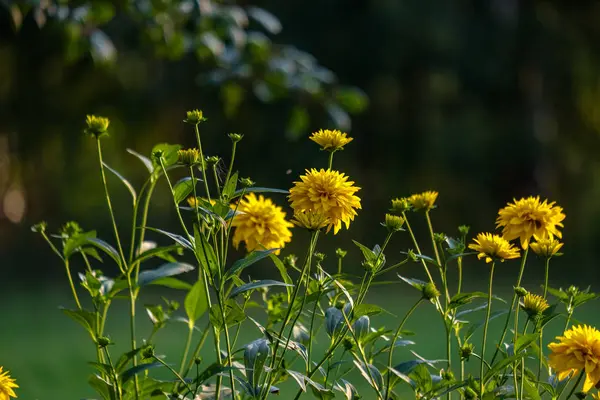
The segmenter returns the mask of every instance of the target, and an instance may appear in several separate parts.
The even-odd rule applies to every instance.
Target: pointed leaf
[[[103,161],[103,166],[111,172],[118,178],[119,178],[129,191],[132,196],[133,202],[133,204],[135,204],[137,200],[137,194],[134,188],[129,181],[122,176],[119,172],[112,168],[104,162]]]
[[[238,177],[238,172],[235,172],[230,176],[228,181],[225,184],[222,191],[222,194],[225,199],[229,199],[233,196],[235,192],[237,187]]]
[[[184,306],[189,322],[190,326],[193,326],[196,321],[208,310],[207,294],[205,288],[204,282],[200,280],[193,285],[191,289],[186,296],[184,302]]]
[[[168,263],[163,265],[156,269],[150,270],[145,270],[139,273],[138,285],[141,287],[149,284],[161,278],[177,275],[194,270],[196,267],[186,263],[176,262],[174,263]]]
[[[162,364],[158,362],[153,363],[141,364],[131,368],[125,371],[121,374],[121,378],[124,384],[126,382],[137,374],[152,368],[163,367],[163,364]]]
[[[286,286],[288,287],[293,285],[288,284],[281,282],[273,280],[261,280],[259,281],[251,282],[238,287],[232,290],[228,298],[232,298],[240,294],[245,292],[263,287],[276,286]]]
[[[257,251],[254,251],[250,253],[244,258],[236,261],[232,266],[225,274],[225,279],[235,274],[239,273],[242,269],[246,268],[259,261],[267,257],[280,249],[273,249]]]
[[[241,189],[234,192],[230,199],[233,199],[239,197],[243,194],[247,194],[251,192],[258,193],[272,193],[289,194],[289,191],[280,189],[261,187],[251,187],[249,188]]]
[[[148,158],[133,150],[128,148],[127,152],[133,155],[139,159],[145,166],[149,172],[150,173],[154,172],[154,168],[152,162]]]

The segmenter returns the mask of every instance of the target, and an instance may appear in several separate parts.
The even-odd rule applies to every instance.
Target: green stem
[[[119,383],[118,375],[117,374],[109,352],[107,348],[105,346],[104,350],[112,372],[113,372],[113,378],[112,376],[113,383],[113,387],[116,395],[119,400],[123,399],[122,389]]]
[[[571,398],[582,379],[585,374],[585,369],[582,369],[582,370],[577,379],[571,390],[565,399],[566,400],[567,400],[570,398]]]
[[[405,225],[409,233],[416,250],[419,255],[423,255],[422,254],[415,236],[413,231],[407,218],[406,213],[403,212],[402,215],[405,221]],[[422,264],[429,279],[431,283],[435,283],[430,272],[424,259],[420,258]]]
[[[145,233],[150,202],[155,188],[156,187],[157,179],[151,181],[145,198],[142,213],[142,218],[140,226],[140,232],[139,236],[138,249],[141,249],[145,238]],[[136,281],[137,281],[139,274],[141,263],[137,262],[135,266],[135,271]]]
[[[217,172],[217,168],[216,164],[213,164],[212,168],[213,172],[213,176],[215,181],[215,184],[217,189],[217,193],[219,198],[221,197],[221,192],[219,180]]]
[[[205,172],[206,166],[206,161],[204,157],[203,153],[198,124],[197,125],[196,123],[195,128],[196,137],[200,155],[202,171],[203,179],[206,193],[208,201],[210,202],[211,198],[207,180],[206,171]]]
[[[225,322],[224,327],[225,336],[227,351],[227,360],[230,368],[229,373],[231,384],[232,398],[235,400],[236,398],[235,381],[232,366],[233,368],[232,350],[229,333],[228,325]],[[225,321],[226,319],[225,307],[224,306],[225,301],[221,298],[219,301],[219,306],[221,310],[221,318]],[[222,290],[219,292],[222,293]],[[220,297],[220,294],[217,296]]]
[[[312,338],[314,337],[313,333],[315,317],[317,312],[317,307],[318,309],[320,299],[321,297],[322,291],[320,290],[314,305],[310,323],[309,332],[309,337]],[[307,374],[310,370],[312,350],[312,346],[313,340],[309,340],[308,343],[306,368]]]
[[[232,153],[230,162],[225,181],[224,182],[226,185],[229,180],[233,169],[235,156],[236,154],[237,142],[233,142],[232,147]]]
[[[485,321],[484,326],[482,343],[481,352],[480,375],[480,398],[482,398],[484,394],[484,370],[485,350],[487,338],[488,328],[491,311],[492,303],[492,295],[493,279],[495,264],[495,262],[492,262],[490,273],[488,288],[488,301]]]
[[[491,360],[492,365],[498,354],[503,342],[506,335],[511,315],[511,312],[508,312],[506,317],[504,327],[500,339],[493,356]],[[521,264],[516,286],[518,288],[521,284],[522,279],[526,263],[528,253],[528,249],[525,251],[521,260]],[[511,305],[509,310],[512,310],[515,306],[518,294],[514,293],[512,298]]]
[[[393,389],[391,386],[391,373],[390,371],[392,367],[393,357],[393,353],[395,348],[395,344],[399,337],[403,327],[407,320],[418,307],[424,299],[421,297],[409,310],[400,323],[394,335],[390,345],[390,349],[388,357],[387,372],[386,370],[387,376],[386,391],[385,398],[388,399],[390,398],[390,394]]]
[[[188,333],[182,357],[179,370],[179,374],[183,374],[185,364],[193,336],[194,325],[192,324],[188,324]]]
[[[66,271],[71,289],[78,309],[81,311],[82,307],[80,302],[75,288],[70,269],[69,260],[65,258],[64,262]]]
[[[175,375],[186,388],[189,392],[193,393],[193,390],[189,385],[182,377],[182,376],[169,365],[166,363],[161,359],[155,356],[153,356],[154,359],[165,367]]]
[[[328,162],[328,169],[331,170],[332,168],[333,162],[333,158],[335,151],[330,151]]]
[[[458,276],[458,283],[457,294],[460,294],[462,289],[463,274],[462,263],[462,257],[459,257],[457,260]]]
[[[174,189],[166,170],[162,157],[160,157],[159,161],[167,182],[170,189],[174,204],[177,215],[180,223],[188,239],[192,238],[187,228],[180,211],[179,206],[175,197]]]
[[[538,366],[537,381],[540,382],[542,368],[543,362],[542,363],[543,355],[543,350],[542,352],[543,344],[543,328],[540,328],[539,346],[538,361]],[[549,275],[549,267],[550,257],[546,258],[545,269],[544,290],[544,294],[543,296],[545,300],[547,298],[547,294]],[[539,390],[539,382],[537,386]]]
[[[184,376],[187,376],[200,352],[203,347],[205,342],[208,337],[208,336],[210,329],[209,329],[211,324],[209,323],[204,330],[200,339],[189,361],[185,371]]]

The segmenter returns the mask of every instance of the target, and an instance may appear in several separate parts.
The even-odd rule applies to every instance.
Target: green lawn
[[[0,336],[0,364],[10,371],[21,387],[18,392],[19,398],[27,400],[42,400],[95,398],[95,394],[87,385],[86,380],[93,370],[85,361],[94,359],[95,351],[85,331],[58,310],[59,305],[69,306],[72,302],[56,288],[50,288],[43,291],[31,292],[5,292],[0,295],[0,314],[3,320]],[[397,362],[414,358],[408,350],[414,350],[428,359],[445,358],[444,337],[442,323],[430,305],[426,304],[407,323],[406,328],[416,332],[417,336],[410,338],[416,342],[415,346],[399,349],[395,354]],[[416,299],[417,293],[404,285],[375,291],[369,302],[382,305],[395,315],[381,315],[372,318],[372,326],[386,325],[393,328]],[[170,354],[175,359],[168,359],[169,363],[177,364],[183,347],[186,329],[185,325],[176,323],[157,335],[157,354]],[[128,319],[124,305],[113,308],[116,312],[108,322],[107,331],[117,344],[112,351],[125,350],[128,345]],[[594,326],[600,324],[600,316],[597,312],[598,303],[592,302],[580,310],[576,317]],[[238,342],[238,347],[260,336],[259,331],[253,328],[251,324],[246,324]],[[565,321],[559,317],[546,331],[546,342],[559,333]],[[503,321],[502,317],[492,321],[490,332],[490,349],[494,344]],[[141,307],[138,312],[141,323],[140,333],[149,332],[149,323]],[[282,385],[281,399],[291,398],[290,390],[296,391],[292,382]],[[327,345],[326,336],[319,334],[315,355]],[[363,395],[370,396],[368,388],[364,388],[362,378],[356,377],[356,381],[362,389]],[[475,371],[479,364],[472,358],[469,368]],[[210,346],[204,354],[207,363],[211,360]],[[473,320],[480,321],[484,312],[479,312]],[[477,348],[480,339],[477,335],[473,340]],[[152,371],[165,378],[164,372]]]

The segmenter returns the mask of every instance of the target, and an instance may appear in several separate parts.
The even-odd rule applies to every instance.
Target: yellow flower
[[[347,144],[354,139],[346,136],[348,135],[338,130],[319,130],[318,132],[314,132],[310,138],[312,140],[321,146],[323,150],[327,150],[333,152],[341,149]]]
[[[550,239],[541,239],[536,242],[529,243],[533,252],[539,256],[549,258],[555,256],[562,247],[564,245],[557,240],[548,238]]]
[[[434,191],[428,191],[418,194],[414,194],[409,197],[408,200],[413,209],[419,211],[428,211],[432,209],[438,196],[438,192]]]
[[[178,161],[183,164],[190,166],[199,163],[200,159],[200,153],[198,149],[194,148],[188,149],[182,149],[177,151],[178,157]]]
[[[187,202],[190,207],[193,208],[200,206],[202,207],[205,203],[209,203],[207,199],[199,197],[195,198],[192,196],[187,198]],[[210,203],[211,205],[215,205],[217,200],[211,199]]]
[[[288,196],[291,202],[291,206],[295,212],[302,211],[313,211],[321,213],[329,219],[328,232],[333,226],[335,235],[342,228],[342,221],[348,229],[350,223],[357,214],[356,209],[361,209],[360,198],[354,195],[360,188],[354,186],[354,181],[348,181],[348,177],[338,171],[321,169],[321,170],[312,169],[307,171],[306,175],[300,176],[301,182],[294,182],[294,187],[290,189],[290,195]]]
[[[11,378],[8,371],[3,372],[3,369],[0,365],[0,400],[9,400],[10,397],[17,397],[13,389],[19,387],[15,382],[15,380]]]
[[[392,200],[392,207],[390,211],[400,214],[401,214],[409,210],[410,210],[411,206],[410,202],[408,198],[404,197],[405,198],[397,198]]]
[[[237,210],[240,214],[236,215],[233,219],[232,225],[236,228],[232,240],[235,247],[238,248],[240,242],[244,242],[248,252],[255,250],[260,250],[278,248],[283,248],[285,244],[291,241],[292,234],[290,228],[294,225],[285,219],[286,215],[282,208],[275,205],[270,199],[265,199],[261,194],[258,198],[254,193],[250,193],[240,200]]]
[[[522,307],[528,314],[533,315],[540,314],[544,312],[545,310],[549,308],[549,305],[545,299],[541,296],[529,293],[528,292],[523,299]]]
[[[562,222],[565,217],[561,207],[555,206],[555,202],[541,201],[539,196],[531,197],[515,200],[500,210],[496,222],[498,228],[503,227],[502,233],[503,237],[509,240],[520,238],[520,242],[523,249],[527,249],[532,236],[537,240],[546,239],[553,239],[554,237],[563,238],[559,228],[563,226]]]
[[[107,130],[110,123],[110,121],[108,118],[91,115],[86,115],[86,122],[87,128],[84,130],[87,134],[95,136],[98,138],[103,136],[107,134]]]
[[[591,394],[592,399],[599,400],[600,400],[600,393],[596,392],[598,393],[595,393]]]
[[[385,217],[385,222],[383,225],[391,231],[394,232],[401,231],[402,227],[405,222],[404,218],[400,216],[390,215],[392,214],[386,214]]]
[[[294,218],[291,222],[298,226],[310,230],[317,230],[321,229],[325,227],[330,224],[329,218],[322,213],[318,212],[310,211],[298,211],[294,213]]]
[[[549,356],[549,366],[557,372],[559,381],[564,379],[572,373],[576,374],[583,370],[586,376],[582,391],[587,392],[600,381],[600,332],[595,328],[585,325],[578,325],[564,332],[563,336],[557,337],[558,342],[549,343],[548,347],[552,353]]]
[[[493,259],[498,259],[502,262],[506,259],[513,259],[519,257],[519,251],[505,239],[498,235],[489,233],[479,233],[473,243],[468,246],[469,248],[478,252],[478,259],[485,258],[486,263],[490,263]]]

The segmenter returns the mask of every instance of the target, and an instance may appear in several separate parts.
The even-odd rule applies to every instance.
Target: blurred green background
[[[347,269],[360,271],[360,257],[350,238],[372,246],[386,234],[379,224],[392,198],[430,189],[440,191],[439,208],[433,213],[435,229],[453,236],[459,224],[470,224],[473,232],[493,229],[497,210],[514,197],[538,194],[558,202],[565,210],[565,256],[553,262],[551,285],[597,284],[597,242],[600,232],[600,107],[600,8],[595,1],[580,1],[575,5],[557,1],[459,0],[183,1],[152,0],[142,1],[18,1],[0,0],[0,291],[0,364],[11,370],[23,387],[19,394],[24,399],[80,398],[90,394],[83,381],[91,371],[83,361],[92,354],[82,332],[56,309],[58,305],[70,305],[64,272],[44,242],[28,228],[43,218],[54,230],[70,219],[110,241],[111,237],[92,141],[81,133],[87,112],[111,118],[111,138],[105,141],[105,160],[139,186],[146,170],[125,148],[147,154],[159,141],[194,145],[193,133],[182,121],[186,109],[201,108],[210,121],[202,126],[206,153],[229,159],[228,131],[246,135],[238,153],[238,169],[262,186],[287,188],[305,168],[325,166],[326,156],[306,137],[319,128],[341,128],[356,138],[334,162],[362,188],[363,209],[350,231],[326,237],[319,244],[333,266],[335,247],[348,248]],[[175,230],[176,224],[165,186],[160,188],[151,210],[150,225]],[[389,309],[396,316],[412,304],[410,287],[378,287],[374,296],[385,300],[396,295]],[[128,230],[130,213],[128,193],[112,179],[121,229]],[[498,270],[500,291],[509,291],[518,266],[508,263]],[[483,266],[473,261],[466,269],[470,287],[480,289],[484,283]],[[525,280],[532,290],[540,283],[541,263],[533,259]],[[410,245],[405,236],[392,243],[387,257],[397,260]],[[122,326],[117,315],[108,327],[119,338]],[[299,242],[285,251],[301,252],[306,239],[298,230]],[[420,278],[420,268],[410,266],[402,274]],[[588,320],[593,323],[598,309],[588,306]],[[269,275],[273,271],[255,269],[254,276]],[[422,233],[424,222],[415,220],[416,230]],[[416,331],[427,322],[414,320]],[[285,206],[283,195],[274,201]]]

